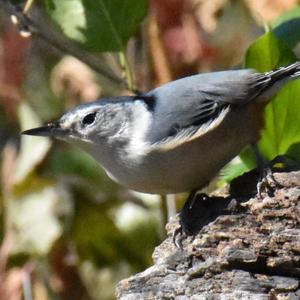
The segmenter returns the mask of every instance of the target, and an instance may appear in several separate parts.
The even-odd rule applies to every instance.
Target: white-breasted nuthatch
[[[106,171],[112,179],[129,188],[141,192],[163,194],[184,192],[203,188],[218,172],[226,164],[237,155],[249,144],[254,144],[258,141],[263,123],[263,111],[265,106],[286,82],[300,75],[300,61],[288,66],[265,73],[259,73],[251,69],[216,72],[191,76],[165,84],[143,95],[115,97],[81,105],[64,114],[58,121],[45,126],[24,131],[23,134],[55,137],[77,145],[92,155]]]

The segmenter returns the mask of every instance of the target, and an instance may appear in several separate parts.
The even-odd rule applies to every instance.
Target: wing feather
[[[151,144],[155,149],[161,151],[168,151],[176,148],[183,144],[184,144],[199,138],[208,132],[214,129],[221,124],[225,117],[228,113],[231,108],[227,107],[221,111],[217,118],[213,119],[209,122],[203,124],[199,127],[191,127],[180,130],[176,135],[168,137],[158,142]]]
[[[151,91],[146,95],[155,99],[155,107],[153,111],[153,122],[146,136],[147,142],[151,144],[163,146],[167,148],[193,139],[199,137],[219,124],[231,108],[245,105],[260,95],[270,84],[270,76],[267,74],[256,73],[252,70],[238,70],[196,75],[178,80],[162,86]]]

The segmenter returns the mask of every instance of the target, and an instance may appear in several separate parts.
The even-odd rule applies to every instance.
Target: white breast
[[[150,144],[145,141],[145,137],[147,132],[150,127],[153,120],[152,113],[148,111],[148,110],[144,102],[140,101],[135,101],[132,118],[132,122],[130,130],[131,139],[127,150],[128,157],[131,159],[139,159],[148,153]]]

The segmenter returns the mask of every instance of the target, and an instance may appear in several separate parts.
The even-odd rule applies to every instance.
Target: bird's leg
[[[183,250],[182,240],[183,240],[186,235],[185,234],[183,231],[181,226],[180,226],[174,230],[172,236],[172,240],[174,245],[178,248],[182,250]]]
[[[197,194],[197,190],[193,190],[189,195],[182,209],[179,214],[179,219],[180,227],[176,229],[173,233],[173,242],[178,248],[182,249],[182,240],[187,236],[195,236],[199,232],[201,228],[215,218],[216,213],[214,208],[210,200],[210,197],[205,194]]]
[[[197,190],[193,190],[189,195],[182,209],[179,214],[179,222],[180,226],[175,230],[174,231],[172,236],[173,242],[177,248],[183,249],[182,245],[182,241],[189,233],[188,229],[185,223],[186,218],[193,206],[195,201],[196,195]]]
[[[276,180],[273,175],[272,168],[271,170],[271,165],[268,163],[260,152],[258,147],[257,144],[252,144],[252,148],[256,158],[258,170],[259,170],[259,180],[257,184],[257,192],[260,198],[262,198],[262,194],[263,190],[272,187],[272,185],[279,186],[281,186]]]
[[[221,215],[225,215],[230,214],[237,211],[241,209],[236,200],[229,197],[226,198],[222,197],[213,196],[209,196],[203,193],[197,193],[197,191],[192,191],[189,196],[180,213],[179,214],[179,222],[180,226],[173,233],[173,242],[177,248],[183,249],[182,242],[184,238],[188,236],[192,236],[192,238],[195,238],[196,234],[205,226],[212,222]]]

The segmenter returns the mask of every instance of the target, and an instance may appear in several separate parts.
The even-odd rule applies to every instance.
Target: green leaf
[[[44,0],[50,17],[54,20],[68,37],[80,43],[87,49],[91,51],[101,52],[108,51],[120,51],[124,49],[130,37],[134,34],[147,12],[147,0]]]
[[[231,180],[232,180],[250,169],[248,167],[239,157],[236,157],[222,169],[220,173],[221,177],[221,180],[217,183],[221,186],[227,183],[231,182]]]
[[[126,229],[124,227],[124,220],[116,220],[119,216],[124,217],[124,213],[128,212],[128,210],[118,210],[116,206],[108,208],[109,203],[104,202],[100,203],[95,203],[86,198],[84,194],[77,191],[75,195],[75,205],[74,218],[72,223],[71,234],[73,240],[76,246],[77,252],[81,261],[91,261],[98,266],[116,265],[121,261],[130,262],[130,264],[136,271],[140,271],[149,262],[151,255],[151,250],[157,242],[157,231],[155,226],[158,222],[154,222],[154,216],[148,217],[143,224],[140,221],[138,229],[131,220],[126,219],[131,223],[129,227],[125,225]],[[143,245],[137,246],[137,240],[142,242]],[[148,210],[142,212],[147,214]],[[114,212],[117,212],[114,218]]]
[[[300,103],[299,99],[300,91],[300,81],[296,80],[289,83],[279,91],[277,95],[267,106],[265,110],[265,127],[262,132],[259,147],[263,155],[270,160],[279,155],[284,154],[296,148],[292,146],[300,143],[300,123],[298,122],[300,110]],[[297,9],[282,16],[273,26],[277,26],[275,30],[267,33],[257,39],[249,48],[246,54],[245,67],[255,69],[260,72],[266,72],[292,63],[298,59],[290,49],[290,46],[299,40],[295,33],[293,37],[293,42],[286,40],[290,37],[286,37],[280,26],[291,21],[290,25],[289,30],[297,30],[293,26],[295,25],[293,17],[300,15],[300,8]],[[230,163],[225,169],[226,173],[224,177],[225,181],[244,172],[253,168],[256,164],[255,157],[249,147],[239,155],[243,163],[237,164]]]
[[[114,264],[118,262],[119,256],[119,248],[118,242],[122,240],[123,237],[110,218],[106,215],[106,211],[99,206],[88,201],[84,201],[83,205],[78,201],[76,206],[74,219],[72,229],[72,237],[74,241],[81,260],[90,260],[99,265]]]
[[[153,249],[159,242],[158,235],[159,224],[160,221],[158,216],[160,212],[152,209],[146,208],[136,204],[126,202],[120,207],[116,210],[115,219],[115,223],[119,229],[126,237],[126,241],[128,246],[130,246],[130,251],[135,258],[135,264],[139,261],[141,262],[139,267],[141,268],[146,261],[150,266]],[[137,240],[140,243],[136,243]]]
[[[276,36],[287,44],[291,49],[295,47],[300,40],[300,6],[297,6],[297,7],[281,15],[272,25],[273,31]]]
[[[49,159],[49,163],[47,167],[47,171],[49,171],[51,176],[57,177],[63,175],[73,175],[75,174],[97,184],[97,186],[103,188],[102,186],[107,183],[104,179],[106,175],[101,169],[97,163],[91,156],[84,152],[80,149],[75,147],[70,147],[63,145],[65,147],[55,147],[55,148],[50,155]]]
[[[300,142],[294,144],[287,150],[287,154],[289,158],[295,161],[300,161]]]
[[[287,11],[279,16],[273,23],[272,25],[274,28],[279,26],[284,23],[288,21],[290,21],[294,19],[300,18],[300,6],[297,6],[292,9]]]
[[[255,69],[260,72],[266,72],[277,68],[283,66],[285,66],[297,60],[296,56],[293,53],[286,44],[277,38],[272,32],[269,32],[264,35],[258,38],[249,48],[246,54],[245,65],[246,68],[251,68]]]
[[[266,108],[266,125],[259,145],[266,157],[270,159],[274,158],[275,156],[285,154],[294,143],[300,142],[300,123],[299,121],[300,105],[299,97],[300,93],[300,83],[299,80],[289,84],[289,86],[281,90],[278,95]]]
[[[297,80],[286,85],[267,106],[265,112],[265,127],[262,132],[261,139],[259,143],[259,147],[263,155],[270,160],[279,155],[284,154],[290,150],[294,143],[300,143],[300,125],[298,121],[300,109],[300,103],[298,95],[300,94],[300,82]],[[298,59],[284,42],[277,38],[273,32],[269,32],[258,38],[249,48],[246,54],[245,65],[246,68],[252,68],[262,72],[270,71],[279,67],[287,65]],[[230,163],[225,169],[226,173],[224,177],[225,181],[253,168],[256,164],[255,157],[249,147],[239,155],[243,163],[237,164]]]
[[[279,94],[266,106],[265,125],[259,145],[264,155],[269,159],[273,159],[275,156],[283,154],[287,151],[292,144],[300,141],[300,124],[298,121],[300,109],[300,103],[299,99],[300,89],[300,82],[298,80],[290,83],[280,90]],[[297,60],[295,56],[285,43],[280,40],[271,32],[269,32],[261,37],[252,44],[247,53],[245,66],[248,68],[253,68],[261,72],[268,71],[283,66],[287,65]]]

